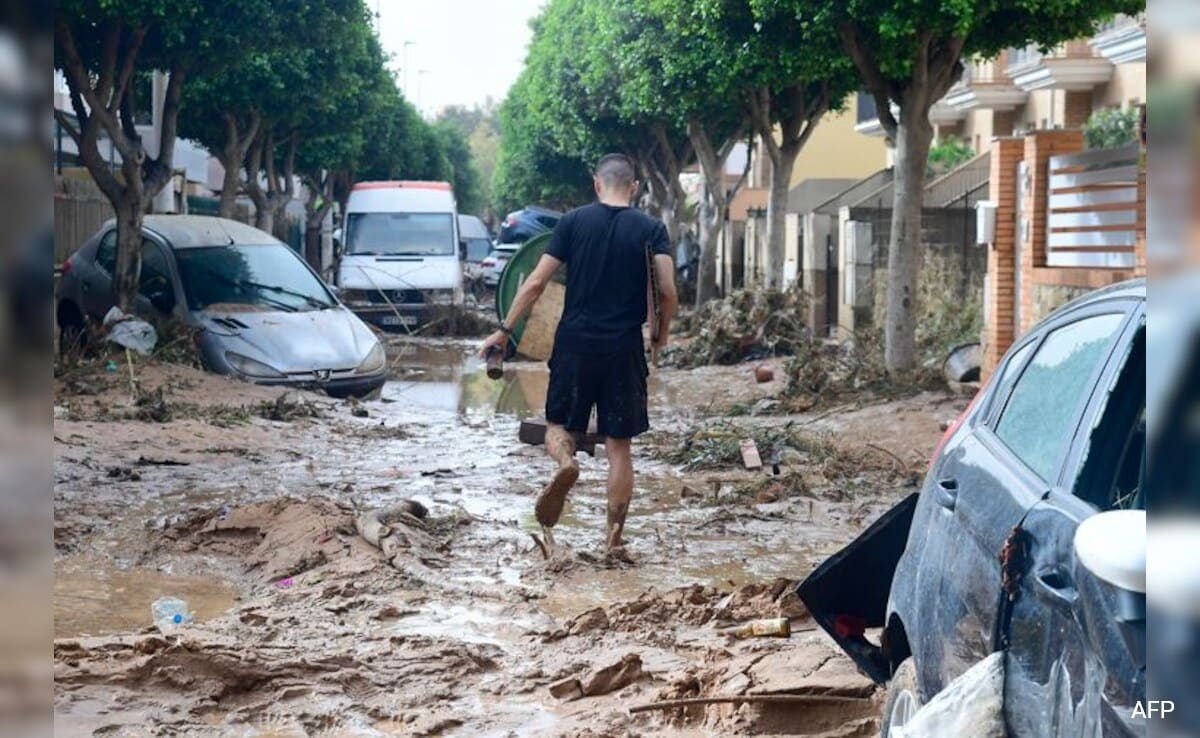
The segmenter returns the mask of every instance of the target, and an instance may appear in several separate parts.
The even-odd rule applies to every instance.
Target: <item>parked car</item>
[[[377,390],[387,378],[385,349],[371,330],[341,303],[304,260],[289,247],[268,234],[236,221],[212,217],[180,215],[149,215],[144,218],[139,291],[135,311],[148,320],[163,321],[174,317],[199,330],[197,343],[204,365],[216,373],[235,375],[255,383],[319,388],[334,396],[365,396]],[[98,323],[115,303],[113,287],[117,236],[115,222],[111,220],[64,263],[57,301],[57,318],[65,339],[80,335],[87,321]]]
[[[478,293],[477,287],[482,286],[483,267],[482,263],[492,251],[493,247],[491,236],[485,223],[477,216],[459,214],[459,227],[460,243],[462,248],[464,281],[468,292]]]
[[[502,224],[497,237],[497,243],[510,244],[521,244],[538,234],[552,230],[562,216],[561,212],[536,206],[528,206],[520,210],[509,213]]]
[[[1146,371],[1145,283],[1135,280],[1090,293],[1054,312],[1013,346],[963,415],[949,427],[934,453],[922,489],[893,509],[848,547],[821,565],[800,587],[800,594],[818,620],[871,678],[888,685],[881,735],[892,736],[921,706],[976,663],[997,650],[1005,651],[1005,719],[1012,737],[1142,735],[1145,720],[1134,716],[1134,705],[1145,697],[1145,520],[1144,511]],[[1141,545],[1142,577],[1112,575],[1123,567],[1104,563]],[[1103,547],[1095,546],[1097,520],[1104,522]],[[1075,536],[1085,520],[1094,534]],[[866,636],[875,627],[882,628],[876,643]]]
[[[508,262],[523,244],[519,243],[499,243],[481,264],[482,278],[483,284],[490,288],[496,287]]]

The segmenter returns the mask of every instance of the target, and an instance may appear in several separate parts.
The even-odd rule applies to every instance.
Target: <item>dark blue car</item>
[[[1005,719],[1011,736],[1132,736],[1144,733],[1144,720],[1135,716],[1134,704],[1145,698],[1145,605],[1144,562],[1141,585],[1113,579],[1092,562],[1081,562],[1074,537],[1081,522],[1110,510],[1144,510],[1146,371],[1145,284],[1136,280],[1093,292],[1058,310],[1014,344],[969,408],[947,431],[934,455],[922,489],[885,515],[851,545],[818,568],[799,588],[814,615],[870,677],[889,687],[881,729],[885,738],[955,678],[996,650],[1005,651]],[[1140,531],[1114,537],[1112,552],[1140,540],[1144,557],[1144,513]]]

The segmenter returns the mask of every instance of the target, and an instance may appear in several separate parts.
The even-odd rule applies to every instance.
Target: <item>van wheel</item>
[[[897,738],[896,728],[902,727],[911,721],[921,706],[914,660],[910,657],[904,660],[899,666],[888,683],[882,718],[880,734],[881,738]]]

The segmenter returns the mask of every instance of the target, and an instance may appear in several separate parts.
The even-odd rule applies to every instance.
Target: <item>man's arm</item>
[[[542,294],[553,276],[563,262],[548,254],[543,254],[534,270],[525,280],[518,291],[502,325],[511,331],[533,306]],[[490,346],[503,347],[508,339],[508,334],[503,330],[498,330],[485,340],[479,351],[479,356],[486,357]]]
[[[670,255],[656,254],[654,260],[660,312],[659,325],[659,333],[657,346],[662,347],[667,345],[671,322],[678,306],[678,299],[675,281],[675,271],[673,259]]]

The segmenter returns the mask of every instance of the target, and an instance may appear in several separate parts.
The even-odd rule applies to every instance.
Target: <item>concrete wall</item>
[[[883,137],[868,137],[857,133],[854,129],[857,113],[857,95],[849,95],[845,110],[839,113],[827,113],[818,124],[812,135],[798,156],[793,170],[791,186],[810,178],[846,178],[861,179],[887,166],[887,148]]]
[[[975,244],[976,215],[973,209],[955,208],[951,209],[925,209],[922,215],[922,260],[919,296],[921,319],[918,325],[918,335],[935,328],[933,322],[946,318],[949,314],[982,310],[983,281],[987,266],[987,249]],[[845,208],[841,220],[843,230],[858,227],[861,233],[869,233],[869,254],[848,254],[838,275],[842,305],[839,311],[839,328],[858,332],[882,326],[886,315],[887,265],[891,220],[891,209],[856,209]],[[846,304],[846,283],[854,281],[855,304]]]

